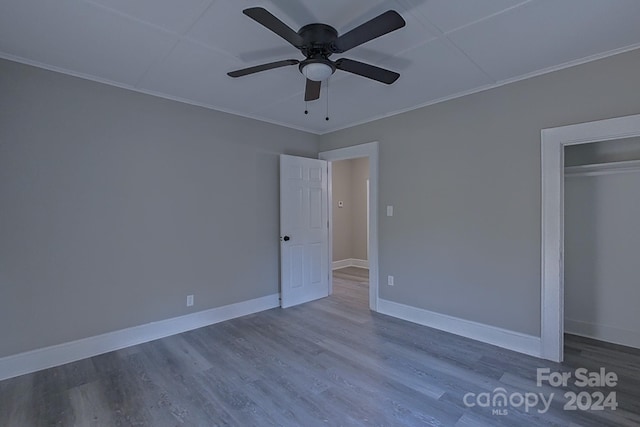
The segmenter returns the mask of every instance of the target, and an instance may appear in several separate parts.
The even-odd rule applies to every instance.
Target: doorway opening
[[[329,215],[329,270],[343,270],[337,274],[343,274],[360,283],[365,282],[365,274],[368,273],[368,292],[369,308],[377,312],[378,300],[378,242],[377,229],[378,169],[378,142],[372,142],[344,148],[321,152],[318,158],[329,162],[329,189],[328,193]],[[333,275],[329,274],[329,293],[333,293]],[[345,184],[344,176],[357,176],[356,180],[350,179],[349,184]],[[335,185],[333,181],[334,167],[336,171],[336,179],[342,180]],[[357,210],[355,217],[350,214]],[[332,215],[335,209],[338,216]],[[357,195],[353,192],[355,187]],[[365,209],[361,209],[364,203]]]
[[[565,273],[565,186],[565,147],[576,145],[640,137],[640,115],[629,116],[542,130],[541,174],[542,180],[542,215],[541,220],[542,236],[541,255],[542,265],[541,302],[541,341],[540,354],[543,358],[558,362],[562,361],[564,356],[565,308],[565,291],[564,287]]]
[[[334,291],[338,290],[346,296],[352,296],[356,300],[368,301],[369,275],[368,246],[369,218],[369,161],[368,156],[350,159],[338,160],[331,162],[331,186],[332,202],[329,206],[329,214],[332,219],[332,275],[334,283]]]
[[[637,255],[640,251],[640,138],[636,137],[565,147],[564,208],[565,213],[564,228],[565,249],[564,264],[564,283],[565,293],[564,316],[565,333],[629,347],[640,348],[640,319],[636,314],[640,291],[637,275]]]

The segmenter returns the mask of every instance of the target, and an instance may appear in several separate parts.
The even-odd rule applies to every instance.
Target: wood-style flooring
[[[335,272],[333,296],[285,310],[274,309],[77,362],[0,382],[0,426],[273,426],[499,426],[609,426],[640,426],[640,351],[576,337],[567,337],[565,363],[559,365],[368,311],[368,279],[359,271]],[[565,391],[584,392],[574,385],[557,388],[536,386],[536,369],[540,367],[570,372],[582,366],[593,372],[603,367],[618,374],[618,386],[599,390],[618,393],[616,411],[563,411]],[[550,410],[542,415],[535,407],[527,412],[523,407],[503,406],[504,415],[492,414],[492,407],[466,406],[463,399],[467,393],[492,393],[501,386],[508,393],[555,393]]]

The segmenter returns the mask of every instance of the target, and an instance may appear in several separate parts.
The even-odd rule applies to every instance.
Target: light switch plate
[[[392,217],[393,215],[393,206],[391,205],[387,205],[386,209],[386,213],[388,217]]]

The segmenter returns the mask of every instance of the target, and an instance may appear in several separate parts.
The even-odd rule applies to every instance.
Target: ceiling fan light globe
[[[333,74],[334,70],[328,64],[316,62],[317,63],[310,63],[305,65],[302,70],[303,73],[307,79],[315,81],[323,81],[329,78]]]

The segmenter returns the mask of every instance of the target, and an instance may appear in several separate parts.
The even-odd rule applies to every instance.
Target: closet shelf
[[[600,163],[565,167],[564,169],[566,177],[579,176],[592,176],[614,174],[640,172],[640,160],[632,160],[630,161],[624,161]]]

